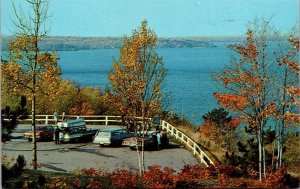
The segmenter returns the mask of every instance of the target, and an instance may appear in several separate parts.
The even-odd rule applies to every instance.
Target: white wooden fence
[[[205,164],[206,166],[213,165],[214,165],[213,161],[209,158],[199,146],[199,145],[190,138],[185,134],[167,122],[163,120],[161,123],[162,128],[164,129],[177,139],[182,143],[184,144],[186,148],[190,149],[195,156],[200,159],[201,163]]]
[[[185,134],[167,122],[163,120],[160,122],[162,129],[164,129],[170,134],[176,138],[179,141],[187,148],[192,151],[192,152],[196,157],[200,159],[201,160],[199,161],[207,166],[214,165],[213,161],[209,158],[199,146],[198,144]],[[75,119],[84,118],[86,123],[88,124],[99,125],[113,125],[117,124],[120,125],[122,121],[121,120],[121,116],[109,116],[105,115],[101,116],[86,116],[70,115],[66,115],[65,114],[64,119]],[[55,122],[54,116],[52,115],[36,115],[36,121],[40,122],[41,123],[50,124]],[[31,119],[26,119],[22,121],[31,121]],[[63,118],[60,115],[59,119]]]

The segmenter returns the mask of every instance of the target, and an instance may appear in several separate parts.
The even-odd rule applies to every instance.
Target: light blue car
[[[130,137],[130,135],[125,129],[117,128],[110,128],[112,129],[107,128],[109,129],[98,130],[95,135],[93,142],[93,143],[98,144],[102,147],[102,146],[109,145],[121,145],[122,143],[122,139],[124,139]]]

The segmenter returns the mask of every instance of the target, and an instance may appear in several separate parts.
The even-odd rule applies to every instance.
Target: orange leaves
[[[219,104],[224,107],[230,109],[234,111],[235,110],[241,111],[245,109],[249,103],[247,97],[246,97],[242,95],[230,94],[226,94],[214,93],[214,95],[217,99]]]
[[[287,65],[287,67],[290,71],[298,76],[299,74],[300,69],[299,62],[294,60],[297,55],[299,52],[299,39],[292,36],[287,40],[291,43],[292,43],[293,48],[284,56],[283,57],[279,57],[277,60],[279,66],[283,66],[281,65],[283,64]]]
[[[299,106],[300,106],[299,97],[300,99],[300,88],[298,85],[297,87],[292,85],[288,85],[286,88],[287,94],[290,96],[291,100],[294,104],[294,105]]]
[[[254,42],[253,30],[248,30],[247,35],[247,43],[245,46],[241,45],[229,45],[229,48],[235,49],[243,58],[242,60],[243,62],[247,62],[247,61],[251,62],[252,66],[256,66],[258,64],[257,59],[259,53]]]
[[[289,70],[297,75],[299,75],[299,69],[300,71],[299,64],[299,63],[295,61],[291,61],[287,58],[289,57],[285,57],[283,58],[279,58],[281,59],[277,60],[280,67],[281,66],[281,62],[287,65]]]
[[[289,111],[285,112],[284,116],[283,116],[286,122],[291,125],[299,126],[300,119],[300,115],[298,113],[294,114],[296,113],[290,113],[292,112]]]
[[[267,104],[262,112],[262,116],[267,117],[271,116],[272,115],[276,115],[278,112],[278,106],[275,104]]]
[[[244,94],[250,94],[255,95],[260,93],[264,85],[260,78],[252,74],[251,73],[251,72],[244,70],[240,70],[238,74],[235,73],[225,72],[227,74],[224,74],[224,71],[222,76],[218,77],[218,80],[222,82],[225,87],[227,87],[232,84],[233,85],[244,86]]]
[[[231,128],[235,128],[240,125],[243,121],[244,120],[238,119],[233,119],[229,121],[230,122],[225,123],[225,125],[230,127]]]

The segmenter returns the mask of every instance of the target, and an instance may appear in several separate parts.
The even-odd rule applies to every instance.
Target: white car
[[[124,139],[130,137],[130,135],[125,129],[117,128],[106,128],[108,129],[98,130],[96,133],[94,138],[93,143],[99,144],[100,146],[109,145],[121,145],[122,143],[122,139]]]

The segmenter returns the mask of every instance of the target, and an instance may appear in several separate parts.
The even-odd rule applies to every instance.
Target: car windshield
[[[148,132],[150,133],[145,134],[145,138],[150,138],[154,135],[156,134],[152,132]],[[142,137],[142,133],[132,133],[132,137]]]

